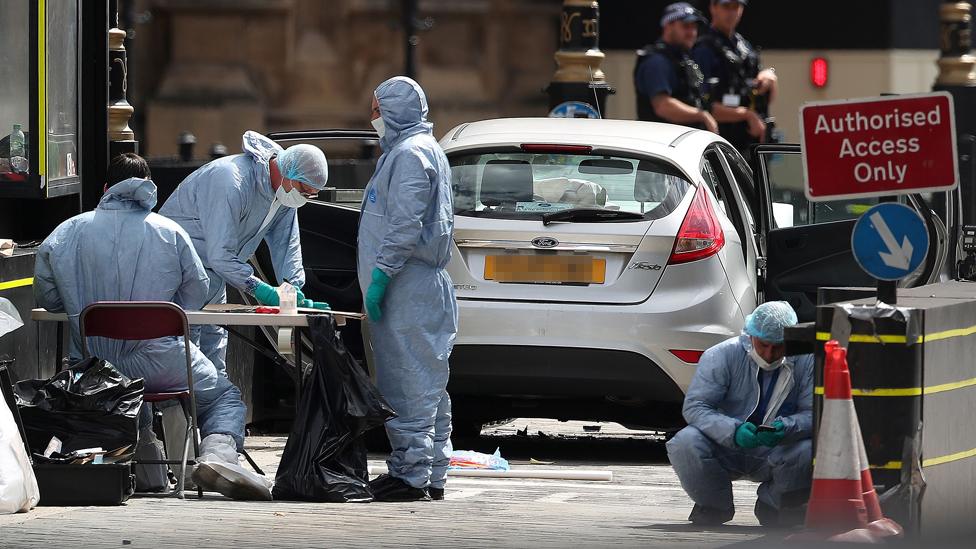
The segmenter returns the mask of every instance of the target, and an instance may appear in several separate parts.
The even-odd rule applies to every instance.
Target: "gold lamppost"
[[[126,32],[119,28],[118,15],[118,0],[110,0],[110,6],[109,21],[112,26],[109,30],[109,86],[108,125],[110,145],[110,158],[126,152],[138,153],[138,142],[134,138],[134,132],[129,126],[129,120],[134,111],[133,107],[129,104],[126,98],[127,80],[127,55],[124,43]]]
[[[960,183],[960,190],[962,197],[962,223],[972,224],[976,218],[976,137],[976,57],[971,54],[971,29],[972,21],[970,2],[951,0],[940,5],[940,56],[937,62],[939,70],[933,89],[937,91],[947,91],[953,96],[954,102],[956,136],[958,147]]]
[[[607,82],[601,66],[605,56],[599,49],[599,2],[595,0],[564,0],[562,9],[559,36],[559,48],[555,54],[557,69],[548,88],[550,116],[577,117],[603,117],[607,95],[613,91]]]
[[[943,3],[940,7],[940,23],[941,27],[940,40],[941,54],[938,61],[939,71],[936,81],[936,87],[961,86],[976,86],[976,57],[970,54],[971,46],[971,4],[967,2],[952,1]]]

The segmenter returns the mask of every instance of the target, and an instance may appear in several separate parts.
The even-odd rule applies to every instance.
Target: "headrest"
[[[498,206],[504,204],[513,204],[517,202],[529,202],[533,200],[533,178],[531,165],[527,161],[515,160],[491,160],[486,163],[482,177],[480,193],[480,201],[487,206]]]

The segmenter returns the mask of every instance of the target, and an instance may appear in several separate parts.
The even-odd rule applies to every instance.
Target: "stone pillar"
[[[165,22],[169,52],[164,66],[152,67],[159,75],[156,89],[150,92],[145,104],[146,126],[143,137],[148,153],[155,158],[178,155],[178,137],[184,130],[195,135],[199,143],[226,143],[231,153],[240,152],[242,135],[247,129],[262,132],[279,126],[279,120],[291,120],[287,101],[302,90],[295,89],[296,78],[292,71],[295,61],[293,51],[296,38],[295,0],[153,0],[153,17]],[[206,159],[206,147],[197,147],[194,160]]]
[[[111,27],[108,31],[109,37],[109,86],[108,123],[110,146],[110,158],[126,152],[138,153],[138,142],[134,138],[134,132],[129,126],[129,121],[134,111],[133,107],[128,103],[126,95],[127,83],[127,55],[124,43],[126,32],[119,28],[118,7],[119,0],[109,0],[109,20]]]
[[[555,54],[557,69],[548,88],[550,116],[573,117],[599,117],[604,112],[607,95],[613,92],[601,68],[605,56],[599,49],[599,3],[595,0],[564,0],[559,31],[559,48]]]

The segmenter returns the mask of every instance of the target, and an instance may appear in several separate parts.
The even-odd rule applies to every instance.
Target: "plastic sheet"
[[[142,379],[131,380],[103,360],[89,358],[75,366],[64,370],[48,380],[25,380],[16,384],[15,391],[18,406],[27,434],[30,451],[41,456],[52,437],[56,436],[62,443],[61,452],[66,454],[75,450],[98,447],[111,451],[129,447],[128,453],[134,452],[138,437],[138,415],[143,401],[144,385]]]
[[[449,469],[482,469],[504,471],[511,470],[508,461],[501,456],[499,447],[492,455],[472,451],[460,450],[456,450],[452,452],[449,465]]]
[[[277,471],[273,495],[275,499],[333,502],[365,502],[373,500],[368,484],[366,446],[362,435],[368,430],[381,425],[396,414],[379,393],[366,374],[347,351],[335,329],[332,316],[309,316],[308,321],[315,349],[313,367],[305,381],[299,413],[295,420]]]

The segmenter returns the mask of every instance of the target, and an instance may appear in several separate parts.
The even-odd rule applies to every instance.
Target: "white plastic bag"
[[[9,300],[5,298],[0,298],[0,337],[22,326],[23,322],[17,310]]]
[[[31,465],[19,430],[12,414],[4,398],[0,397],[0,514],[26,512],[36,506],[39,500],[39,492],[35,476]]]

